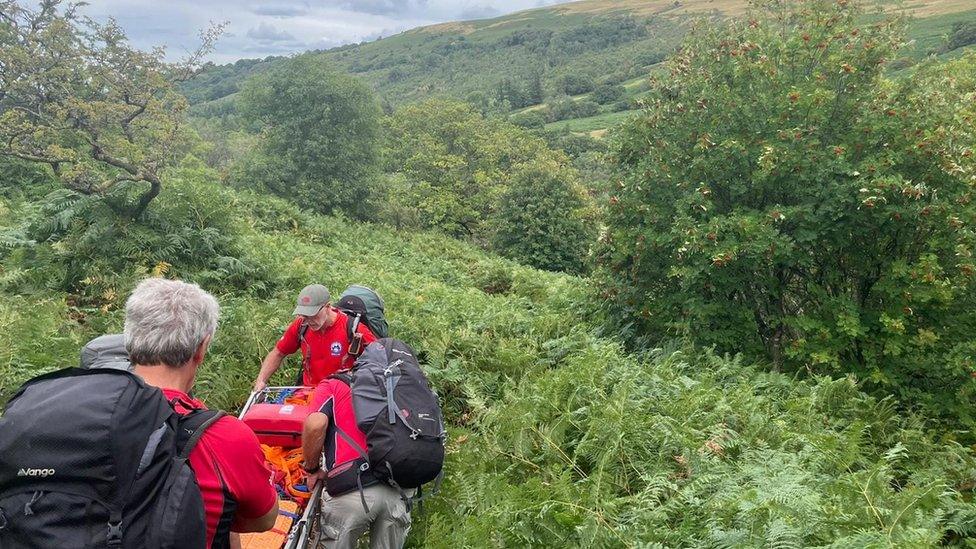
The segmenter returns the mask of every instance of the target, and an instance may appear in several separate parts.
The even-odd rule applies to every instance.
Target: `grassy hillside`
[[[524,90],[538,77],[545,99],[561,95],[560,79],[566,75],[590,76],[596,83],[631,83],[646,76],[649,67],[658,62],[677,45],[692,20],[702,17],[724,17],[742,15],[748,4],[743,0],[650,0],[587,0],[515,13],[493,19],[447,23],[419,28],[379,40],[320,52],[321,59],[370,82],[385,104],[393,106],[435,95],[446,95],[484,105],[496,101],[507,78],[517,90]],[[932,53],[939,53],[956,22],[976,20],[976,7],[966,0],[921,0],[903,5],[915,18],[910,33],[915,41],[902,65]],[[183,87],[198,115],[219,116],[232,111],[230,99],[246,78],[275,64],[275,57],[264,60],[243,60],[234,64],[208,68]],[[526,104],[512,104],[507,108],[517,108],[537,102],[525,98]]]
[[[976,448],[973,444],[972,275],[971,253],[974,236],[972,134],[973,65],[969,59],[894,84],[881,77],[877,36],[845,25],[834,45],[797,44],[800,64],[827,73],[859,93],[823,101],[838,82],[809,76],[793,95],[797,72],[777,70],[765,54],[781,43],[764,22],[688,42],[702,63],[668,81],[679,98],[633,123],[606,156],[599,141],[546,131],[549,141],[575,153],[583,181],[542,140],[462,104],[434,100],[402,107],[386,120],[385,171],[356,181],[376,189],[386,227],[315,214],[313,201],[258,179],[284,173],[278,160],[305,144],[328,145],[307,156],[337,158],[357,144],[299,131],[319,114],[344,103],[309,92],[340,89],[320,75],[268,94],[286,100],[259,113],[274,123],[229,135],[219,119],[201,126],[223,142],[213,147],[189,134],[168,152],[158,174],[163,189],[138,216],[123,207],[142,185],[125,179],[101,194],[72,171],[0,156],[0,404],[29,376],[77,363],[77,351],[89,337],[120,329],[126,296],[147,275],[193,280],[219,297],[222,321],[193,391],[212,406],[235,410],[244,402],[261,359],[289,321],[296,291],[314,280],[337,292],[350,283],[368,284],[384,295],[392,333],[416,348],[443,404],[449,435],[443,492],[414,514],[410,547],[643,547],[976,547]],[[538,83],[575,89],[550,103],[569,112],[603,92],[580,90],[572,71],[592,70],[592,80],[612,78],[633,98],[659,52],[636,49],[653,25],[679,33],[693,6],[718,6],[732,14],[737,4],[583,3],[523,13],[541,29],[480,22],[399,34],[399,50],[357,45],[320,55],[350,54],[349,63],[413,63],[437,78],[455,66],[455,85],[493,94],[491,78],[522,78],[486,66],[546,68]],[[602,228],[592,279],[540,271],[486,253],[470,232],[434,233],[409,217],[458,215],[444,206],[481,206],[474,219],[497,220],[496,197],[541,220],[578,207],[549,183],[588,184],[608,207],[592,224]],[[801,309],[776,308],[784,319],[816,310],[829,322],[798,326],[815,352],[786,362],[756,345],[756,315],[740,306],[775,300]],[[102,156],[77,130],[95,118],[52,127],[47,117],[37,117],[34,134],[53,136],[46,152]],[[808,277],[793,285],[832,306],[826,309],[767,275],[770,258],[783,257],[773,268],[801,266],[844,285],[828,286]],[[55,116],[81,103],[99,107],[109,80],[87,78],[84,65],[72,68],[83,90],[48,109]],[[877,353],[913,361],[876,361],[868,370],[840,355],[858,340],[893,344]],[[933,38],[965,2],[914,4]],[[847,306],[845,284],[864,274],[885,288],[873,298]],[[314,181],[310,194],[343,189],[310,162],[285,180]],[[571,131],[597,132],[631,114],[600,112],[586,120],[560,122]],[[24,49],[0,49],[17,53],[7,65],[18,80],[49,60]],[[803,14],[813,28],[830,27],[848,9],[831,1],[832,8]],[[235,98],[232,92],[196,106],[215,115],[233,114]],[[878,278],[891,251],[890,237],[909,237],[888,278]],[[565,225],[511,225],[569,242]],[[624,185],[604,186],[607,155],[617,159]],[[301,71],[295,63],[257,86],[269,91]],[[157,132],[121,150],[128,156],[160,144]],[[133,68],[117,51],[112,42],[106,64],[124,73]],[[718,78],[744,67],[740,88],[725,89]],[[227,73],[264,71],[273,61],[225,67]],[[250,179],[233,165],[242,160],[267,169]],[[130,99],[120,87],[110,111],[124,112]],[[413,62],[410,53],[441,56],[444,65]],[[530,188],[540,179],[543,199],[507,192]],[[288,383],[298,363],[294,357],[273,383]],[[843,156],[874,141],[863,159]],[[949,409],[931,406],[947,388]],[[79,43],[69,25],[60,45]],[[642,73],[629,78],[620,58]],[[376,112],[342,121],[367,123]],[[324,116],[315,129],[337,129]],[[854,45],[872,39],[869,55]],[[430,44],[456,43],[434,53]],[[763,194],[754,201],[740,186]],[[123,124],[116,141],[134,128]]]
[[[352,281],[374,286],[385,296],[392,333],[416,347],[425,358],[425,368],[442,397],[451,433],[444,490],[416,519],[410,542],[413,547],[816,546],[921,546],[960,542],[976,529],[976,508],[967,501],[976,466],[972,453],[947,437],[934,441],[919,418],[899,416],[893,403],[864,396],[853,380],[820,378],[802,382],[727,358],[675,346],[639,356],[627,355],[613,337],[601,336],[591,315],[596,303],[588,280],[536,271],[488,255],[438,234],[401,232],[302,212],[277,199],[229,190],[214,183],[214,173],[191,165],[169,175],[170,185],[150,212],[208,235],[219,227],[238,242],[237,255],[221,261],[265,266],[237,288],[211,273],[177,261],[174,249],[125,259],[126,269],[85,282],[105,289],[96,303],[34,287],[63,267],[57,256],[78,251],[41,243],[3,256],[0,309],[0,401],[28,376],[75,362],[80,345],[91,336],[120,327],[122,302],[138,277],[153,273],[199,281],[217,292],[224,311],[214,347],[198,379],[196,392],[212,405],[233,409],[242,404],[261,358],[285,326],[296,289],[316,280],[337,291]],[[0,229],[33,215],[31,187],[0,199]],[[124,243],[140,237],[140,227],[123,225],[113,237]],[[28,268],[10,269],[26,254],[33,257]],[[75,258],[94,264],[103,258]]]

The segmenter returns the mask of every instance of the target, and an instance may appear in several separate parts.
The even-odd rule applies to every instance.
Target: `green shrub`
[[[953,50],[974,44],[976,44],[976,21],[958,21],[953,24],[952,31],[949,37],[947,46],[949,50]]]
[[[471,266],[470,273],[474,286],[482,290],[487,294],[505,294],[511,291],[513,282],[512,266],[506,262],[502,261],[492,261],[490,262],[480,262]]]
[[[894,58],[903,39],[902,20],[882,17],[868,24],[855,4],[808,0],[798,4],[762,3],[749,19],[697,30],[670,64],[669,78],[656,82],[646,110],[620,131],[615,153],[622,178],[610,201],[609,227],[601,260],[606,269],[605,295],[613,296],[622,316],[638,320],[638,332],[656,339],[667,333],[682,333],[705,345],[767,358],[772,364],[812,372],[854,372],[882,394],[896,393],[908,403],[924,403],[956,420],[971,421],[976,383],[972,377],[973,287],[976,210],[972,203],[973,83],[976,76],[971,59],[894,83],[883,78],[884,60]]]
[[[569,95],[577,95],[592,92],[596,85],[593,77],[587,75],[575,74],[566,74],[559,78],[556,83],[557,91]]]
[[[545,114],[538,110],[533,111],[529,111],[512,115],[509,119],[512,123],[520,127],[527,128],[540,128],[544,126],[547,120]]]
[[[565,129],[561,131],[547,131],[543,135],[551,148],[561,150],[574,160],[585,154],[597,152],[601,153],[606,151],[607,147],[605,141],[590,136],[586,134],[578,134]]]
[[[0,280],[7,291],[24,294],[47,290],[70,292],[87,305],[111,307],[119,306],[135,281],[150,274],[186,278],[220,290],[245,290],[258,294],[269,290],[275,278],[268,267],[249,260],[247,251],[239,241],[243,223],[236,207],[234,193],[215,184],[215,174],[191,158],[179,168],[165,173],[168,183],[166,191],[160,195],[137,222],[115,213],[101,197],[80,195],[66,190],[57,190],[38,202],[21,208],[16,230],[24,236],[19,244],[11,247],[4,263],[9,275]]]
[[[500,205],[494,219],[493,250],[527,265],[546,270],[579,273],[583,271],[592,236],[588,204],[574,169],[552,162],[539,162],[520,165],[508,189],[500,199]]]
[[[604,105],[615,102],[625,95],[626,91],[624,87],[620,85],[605,84],[598,87],[593,91],[592,96],[597,103]]]
[[[595,115],[599,112],[599,104],[593,101],[587,99],[575,100],[567,95],[550,101],[547,105],[547,114],[549,122],[578,118],[583,118]]]
[[[342,212],[351,217],[362,219],[366,217],[365,205],[370,191],[370,184],[379,167],[380,108],[368,86],[352,77],[340,73],[314,55],[305,55],[289,60],[247,81],[240,95],[239,110],[247,118],[261,124],[263,140],[256,155],[245,160],[235,181],[239,186],[255,188],[293,200],[304,208],[326,213]]]
[[[521,164],[552,161],[560,165],[569,163],[564,155],[548,148],[545,141],[503,120],[486,118],[466,104],[443,100],[432,100],[403,107],[385,121],[387,138],[385,161],[389,176],[379,184],[388,197],[375,202],[379,220],[396,220],[397,226],[407,226],[419,221],[419,228],[432,228],[485,245],[490,240],[490,228],[486,221],[492,218],[500,205],[499,198],[508,187],[513,175]]]

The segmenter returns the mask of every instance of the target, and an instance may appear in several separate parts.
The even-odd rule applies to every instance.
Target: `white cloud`
[[[253,14],[274,17],[279,17],[284,18],[307,14],[309,10],[308,2],[297,5],[291,5],[284,3],[260,5],[253,10]]]
[[[246,36],[260,42],[294,42],[295,38],[291,33],[277,28],[273,25],[266,22],[261,22],[257,27],[253,27],[248,30]]]
[[[178,59],[197,46],[199,32],[214,22],[228,22],[227,27],[210,59],[221,64],[241,58],[298,53],[311,49],[323,49],[391,35],[414,27],[447,21],[491,17],[535,7],[538,0],[213,0],[206,2],[195,0],[93,0],[83,11],[101,21],[113,16],[125,30],[134,46],[145,49],[161,45],[166,46],[169,59]],[[546,0],[546,3],[557,3],[568,0]]]

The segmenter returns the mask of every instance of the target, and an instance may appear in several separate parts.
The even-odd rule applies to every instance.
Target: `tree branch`
[[[132,218],[137,218],[142,214],[154,198],[155,198],[159,195],[162,185],[160,180],[153,174],[146,173],[142,179],[150,183],[150,188],[144,193],[143,193],[134,207],[130,209],[129,213]]]
[[[23,153],[11,150],[0,150],[0,155],[9,156],[23,160],[40,163],[50,164],[53,168],[59,164],[66,163],[72,163],[73,160],[65,158],[52,158],[34,155],[27,153]]]

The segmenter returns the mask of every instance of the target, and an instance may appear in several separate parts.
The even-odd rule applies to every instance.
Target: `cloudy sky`
[[[226,31],[210,59],[218,63],[230,62],[237,59],[281,55],[313,49],[321,49],[387,36],[415,27],[440,22],[493,17],[525,9],[565,2],[569,0],[90,0],[84,12],[102,22],[110,16],[115,18],[125,30],[136,47],[145,48],[161,45],[167,47],[167,55],[172,61],[180,58],[197,43],[197,34],[211,22],[228,22]]]

